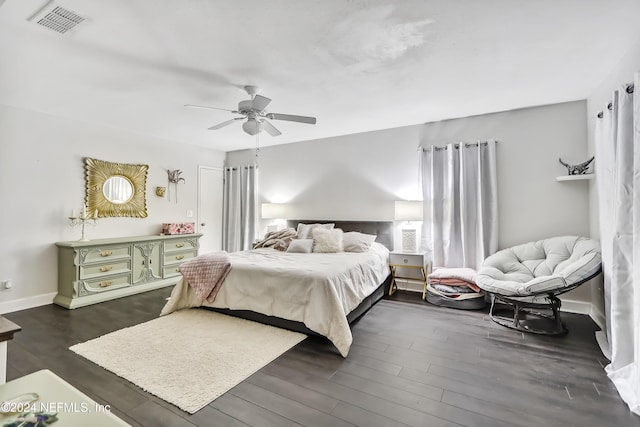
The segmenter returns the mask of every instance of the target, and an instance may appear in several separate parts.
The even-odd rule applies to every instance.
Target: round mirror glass
[[[129,201],[133,195],[133,185],[131,181],[125,177],[121,176],[112,176],[104,182],[103,189],[103,194],[108,201],[115,204],[123,204]]]

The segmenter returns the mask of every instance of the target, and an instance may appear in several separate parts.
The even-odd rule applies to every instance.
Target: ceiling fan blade
[[[263,129],[273,137],[275,137],[281,135],[281,132],[274,126],[269,122],[265,120],[262,120],[262,125]]]
[[[186,107],[197,108],[212,109],[217,110],[228,111],[233,113],[237,113],[237,111],[228,109],[214,107],[188,104],[183,105]]]
[[[274,113],[270,113],[266,115],[269,119],[278,120],[283,120],[303,123],[312,124],[316,124],[316,118],[314,117],[301,116],[284,114]]]
[[[240,117],[238,118],[234,118],[221,123],[220,123],[208,128],[208,130],[216,130],[224,127],[229,125],[238,120],[244,119],[244,117]]]
[[[258,111],[263,111],[266,107],[271,101],[269,98],[259,95],[256,94],[253,99],[251,103],[251,108]]]

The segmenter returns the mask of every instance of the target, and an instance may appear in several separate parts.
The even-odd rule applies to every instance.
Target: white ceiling
[[[57,0],[58,4],[86,17],[86,21],[64,36],[27,20],[47,2],[39,0],[0,0],[0,103],[62,117],[106,125],[169,140],[230,151],[254,146],[256,140],[242,131],[239,123],[212,132],[206,128],[233,117],[230,112],[184,108],[183,104],[199,104],[235,109],[239,100],[249,99],[241,86],[251,84],[263,87],[262,95],[272,98],[270,112],[317,116],[317,125],[272,121],[284,134],[274,138],[263,132],[260,137],[260,145],[287,143],[585,98],[640,38],[640,1],[634,0],[366,0],[243,0]]]

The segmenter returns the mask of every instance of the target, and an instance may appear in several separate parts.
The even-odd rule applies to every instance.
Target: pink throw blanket
[[[179,269],[184,278],[194,291],[200,302],[205,300],[210,303],[214,301],[220,287],[231,269],[231,261],[227,252],[221,251],[197,256],[179,266]]]

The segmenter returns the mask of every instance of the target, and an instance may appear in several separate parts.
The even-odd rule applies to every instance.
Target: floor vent
[[[83,21],[85,19],[73,11],[63,8],[52,1],[47,4],[29,20],[49,29],[63,34],[72,29]]]

